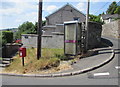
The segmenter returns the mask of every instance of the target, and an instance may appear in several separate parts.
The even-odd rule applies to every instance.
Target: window
[[[28,39],[28,37],[29,36],[25,35],[25,39]]]
[[[80,17],[74,17],[74,21],[79,21],[80,19]]]

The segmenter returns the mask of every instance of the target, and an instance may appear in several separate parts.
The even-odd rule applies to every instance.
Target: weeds
[[[17,55],[14,57],[12,58],[14,59],[10,66],[9,66],[6,68],[5,69],[6,72],[10,72],[23,73],[23,74],[27,73],[38,72],[42,70],[50,69],[54,67],[58,67],[60,63],[60,58],[61,60],[63,56],[64,58],[63,53],[63,49],[42,49],[42,56],[38,61],[36,55],[37,49],[35,48],[30,48],[28,49],[27,50],[27,56],[25,58],[25,65],[23,68],[21,61],[22,63],[21,57],[20,59],[19,55]]]

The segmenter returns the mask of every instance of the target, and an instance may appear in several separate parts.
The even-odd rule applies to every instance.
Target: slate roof
[[[105,20],[111,18],[120,18],[120,15],[118,14],[112,14],[114,15],[108,14],[103,15],[101,16],[103,20]]]
[[[52,15],[61,10],[61,9],[67,7],[65,6],[70,6],[71,7],[77,11],[85,16],[85,14],[80,11],[72,5],[68,3],[67,4],[57,10],[45,17],[46,18],[47,18]]]

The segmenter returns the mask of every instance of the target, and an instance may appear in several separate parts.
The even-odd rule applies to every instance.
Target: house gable
[[[75,8],[71,5],[70,4],[66,4],[66,5],[59,9],[53,13],[49,15],[46,17],[47,25],[51,25],[62,24],[66,21],[71,21],[79,19],[81,22],[85,21],[85,15],[81,12]]]

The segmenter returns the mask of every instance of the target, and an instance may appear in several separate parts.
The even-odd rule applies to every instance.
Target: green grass
[[[27,49],[27,56],[25,58],[25,65],[23,68],[21,61],[22,60],[19,56],[19,55],[14,56],[13,59],[14,59],[10,66],[6,68],[5,69],[6,72],[13,72],[22,73],[26,73],[39,72],[39,71],[53,68],[59,66],[60,62],[60,59],[63,55],[63,49],[42,49],[42,56],[38,61],[36,56],[37,52],[37,49],[35,48],[30,48],[32,49]]]

